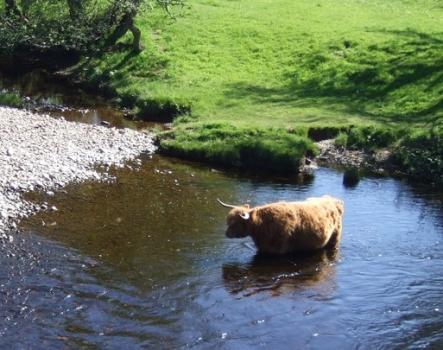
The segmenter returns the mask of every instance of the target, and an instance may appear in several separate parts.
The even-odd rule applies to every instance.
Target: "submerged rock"
[[[359,182],[361,177],[359,169],[355,168],[349,168],[345,170],[343,177],[343,185],[346,187],[355,187]]]

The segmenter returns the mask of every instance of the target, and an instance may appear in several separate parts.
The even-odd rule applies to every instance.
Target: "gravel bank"
[[[96,172],[96,166],[102,164],[106,168],[112,165],[119,167],[123,166],[126,161],[134,159],[142,153],[152,153],[155,149],[151,134],[127,129],[119,129],[75,123],[17,109],[4,107],[0,107],[0,239],[4,241],[14,239],[7,233],[15,228],[17,220],[47,207],[25,201],[22,197],[22,193],[37,190],[47,191],[48,193],[71,182],[78,182],[90,179],[100,180],[107,177],[106,170],[102,172]]]

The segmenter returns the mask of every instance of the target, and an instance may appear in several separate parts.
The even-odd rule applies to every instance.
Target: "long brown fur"
[[[324,196],[319,198],[310,198],[302,202],[279,202],[252,208],[248,206],[239,206],[230,211],[227,218],[228,227],[226,233],[227,237],[236,238],[251,236],[259,253],[274,254],[282,254],[313,251],[328,247],[335,247],[340,243],[342,228],[342,217],[344,210],[344,205],[342,201],[329,196]],[[245,219],[240,216],[249,213],[249,218]]]

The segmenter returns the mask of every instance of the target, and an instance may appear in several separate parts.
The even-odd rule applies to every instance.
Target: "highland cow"
[[[222,205],[231,209],[228,215],[226,236],[230,238],[240,238],[251,236],[259,253],[270,254],[305,253],[329,247],[335,248],[340,243],[342,227],[342,218],[344,206],[342,201],[329,196],[324,196],[319,198],[309,198],[302,202],[278,202],[252,208],[248,205],[236,206],[226,204],[218,200]]]

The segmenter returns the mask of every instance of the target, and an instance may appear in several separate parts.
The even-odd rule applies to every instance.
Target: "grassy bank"
[[[342,130],[354,126],[353,132],[338,137],[357,147],[354,137],[374,146],[401,144],[401,139],[413,128],[425,133],[443,123],[443,38],[442,27],[443,9],[439,1],[427,0],[418,1],[396,0],[388,2],[383,1],[291,0],[245,0],[235,1],[189,0],[190,8],[181,13],[177,21],[168,20],[160,11],[139,16],[138,23],[143,30],[145,51],[137,55],[124,50],[108,53],[85,60],[81,68],[89,80],[106,81],[117,93],[121,104],[133,108],[139,115],[155,118],[162,115],[189,114],[174,123],[174,131],[161,136],[162,151],[189,158],[233,164],[244,164],[239,159],[244,144],[256,145],[256,158],[266,149],[265,159],[282,159],[280,147],[270,147],[276,134],[286,150],[296,147],[292,154],[293,158],[312,148],[304,132],[297,132],[304,142],[294,143],[291,136],[292,130],[305,130],[329,127],[330,135],[335,136]],[[368,139],[364,133],[368,126],[393,131]],[[228,135],[223,131],[231,128],[236,136]],[[279,132],[266,132],[271,127]],[[232,143],[233,138],[241,141]]]
[[[392,154],[390,166],[396,168],[401,171],[409,177],[418,181],[424,181],[433,183],[438,186],[443,186],[443,128],[439,127],[427,128],[391,128],[376,126],[368,127],[353,127],[344,131],[340,131],[335,140],[336,145],[345,147],[349,149],[362,149],[367,151],[368,153],[382,148],[391,150]]]
[[[246,168],[285,173],[297,173],[300,166],[300,161],[305,154],[314,155],[316,151],[313,142],[302,133],[286,132],[276,128],[266,129],[250,127],[234,127],[227,123],[205,123],[207,124],[189,126],[183,125],[178,126],[173,130],[159,134],[162,152],[176,156],[228,166],[242,167]]]
[[[188,0],[189,6],[178,13],[176,22],[159,10],[141,13],[136,20],[142,31],[145,50],[138,54],[128,51],[131,39],[129,33],[115,50],[83,58],[76,71],[88,82],[116,91],[117,102],[143,117],[166,120],[185,114],[174,122],[174,131],[161,136],[161,150],[180,156],[231,164],[244,164],[241,158],[247,143],[256,145],[255,158],[280,159],[282,152],[297,159],[304,151],[313,151],[307,135],[312,135],[322,128],[349,146],[380,146],[373,140],[386,138],[381,143],[403,150],[414,143],[413,129],[425,136],[443,124],[443,8],[440,0],[370,0],[366,1],[356,0],[252,0]],[[364,134],[371,125],[379,130],[389,128],[389,134],[369,138]],[[405,164],[411,162],[402,155]],[[275,139],[280,146],[274,148]]]

